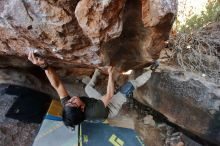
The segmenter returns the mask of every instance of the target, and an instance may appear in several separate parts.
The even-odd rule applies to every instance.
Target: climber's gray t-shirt
[[[85,104],[84,115],[85,113],[85,120],[94,121],[99,120],[103,120],[107,119],[109,113],[109,109],[106,107],[105,107],[104,103],[100,100],[94,99],[96,98],[83,97],[79,97]],[[66,102],[72,97],[68,96],[62,99],[61,100],[62,105],[64,106],[66,103]]]

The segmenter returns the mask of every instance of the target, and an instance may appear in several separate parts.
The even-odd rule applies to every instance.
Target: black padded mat
[[[50,96],[46,94],[27,88],[14,85],[10,85],[4,90],[5,94],[13,95],[16,96],[16,99],[12,106],[10,108],[5,116],[9,118],[11,118],[19,120],[24,122],[33,123],[41,123],[49,107],[51,100]]]

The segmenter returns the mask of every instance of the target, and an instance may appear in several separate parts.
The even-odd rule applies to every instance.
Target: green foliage
[[[217,0],[212,0],[214,1],[210,1],[208,5],[206,7],[205,11],[202,11],[201,15],[194,15],[188,19],[184,25],[180,25],[178,22],[178,19],[176,23],[179,28],[176,28],[181,32],[192,32],[190,31],[198,29],[211,22],[219,22],[220,20],[220,2]]]

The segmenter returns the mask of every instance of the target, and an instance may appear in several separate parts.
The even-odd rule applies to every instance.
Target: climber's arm
[[[67,90],[65,88],[56,72],[52,69],[54,68],[48,67],[48,65],[44,59],[37,57],[36,58],[33,52],[30,52],[28,58],[32,63],[39,66],[44,69],[47,76],[50,82],[53,87],[57,92],[60,98],[61,99],[67,96],[68,96]]]
[[[113,72],[114,71],[113,67],[110,66],[108,69],[109,78],[108,78],[107,93],[102,97],[101,101],[102,100],[105,106],[106,108],[112,98],[114,94],[114,87]]]
[[[45,70],[45,72],[50,82],[53,87],[57,92],[60,98],[61,99],[69,95],[68,94],[68,93],[61,81],[59,77],[55,71],[54,72],[53,68],[49,67]]]

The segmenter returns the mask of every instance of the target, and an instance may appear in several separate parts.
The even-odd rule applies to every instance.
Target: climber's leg
[[[96,69],[92,77],[92,78],[88,84],[86,85],[85,90],[86,94],[91,98],[91,97],[97,99],[101,99],[102,95],[94,88],[97,78],[98,75],[99,77],[100,73],[98,70],[99,69]]]
[[[157,60],[156,60],[153,62],[152,63],[149,70],[145,72],[134,80],[132,80],[128,81],[132,84],[135,89],[143,85],[150,79],[152,72],[156,70],[157,69],[159,65],[159,61]]]
[[[119,112],[122,106],[127,100],[127,99],[124,94],[120,93],[122,92],[117,92],[112,98],[109,104],[108,105],[109,110],[109,114],[108,118],[112,118],[116,116]]]
[[[138,76],[135,80],[130,80],[129,82],[133,85],[134,89],[135,89],[143,85],[149,80],[151,76],[152,70],[148,70],[150,71],[144,72],[142,75]]]

